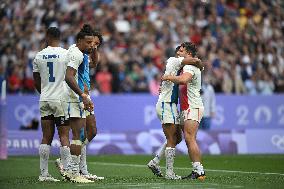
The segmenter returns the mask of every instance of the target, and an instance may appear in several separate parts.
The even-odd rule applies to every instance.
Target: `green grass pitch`
[[[40,189],[91,188],[135,188],[166,189],[193,188],[216,189],[246,188],[269,189],[284,188],[284,155],[247,155],[203,156],[203,165],[205,166],[207,178],[203,181],[195,180],[175,180],[177,181],[167,180],[154,176],[146,166],[147,162],[151,159],[151,156],[141,155],[133,155],[129,156],[117,155],[101,155],[99,156],[88,156],[88,165],[89,171],[100,176],[105,176],[105,180],[96,182],[91,184],[78,184],[61,181],[56,183],[45,182],[37,182],[39,171],[39,158],[36,156],[27,156],[9,157],[9,160],[0,160],[0,189],[9,189]],[[175,172],[179,175],[183,176],[189,174],[191,166],[187,156],[177,155],[175,162]],[[61,178],[54,164],[55,157],[50,157],[49,171],[55,178]],[[162,161],[160,165],[164,166],[166,162]]]

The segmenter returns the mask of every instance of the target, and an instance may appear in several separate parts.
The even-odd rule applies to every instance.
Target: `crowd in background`
[[[100,63],[97,70],[91,69],[92,92],[97,94],[122,93],[136,93],[145,92],[157,95],[160,83],[160,78],[163,72],[167,58],[174,55],[175,47],[185,41],[191,41],[197,45],[200,57],[205,64],[205,69],[203,73],[211,83],[217,93],[234,94],[262,94],[266,95],[284,91],[284,1],[280,0],[86,0],[82,1],[68,0],[6,0],[0,2],[0,82],[6,78],[8,93],[34,93],[35,89],[32,74],[32,63],[36,53],[45,47],[44,39],[46,28],[50,26],[58,26],[62,33],[62,47],[68,48],[71,44],[75,43],[75,37],[83,23],[89,23],[103,34],[104,42],[100,49]]]

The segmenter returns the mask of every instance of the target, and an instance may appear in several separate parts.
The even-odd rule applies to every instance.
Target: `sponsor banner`
[[[206,132],[201,130],[198,132],[197,139],[200,148],[203,154],[244,154],[267,153],[273,153],[284,154],[284,131],[272,129],[269,130],[257,129],[251,130],[223,130]],[[165,141],[164,135],[161,129],[151,129],[147,131],[141,131],[135,132],[131,131],[127,132],[116,132],[100,133],[88,146],[88,155],[101,154],[154,154],[157,150]],[[40,131],[9,131],[7,145],[9,155],[37,155],[42,135]],[[57,134],[52,143],[51,153],[55,155],[59,155],[59,151],[60,143]],[[185,143],[183,140],[177,147],[177,153],[183,154],[187,154],[187,148]]]
[[[278,130],[246,130],[247,142],[248,153],[284,153],[284,132],[283,128]],[[265,152],[264,151],[263,149],[266,149]],[[258,140],[255,139],[257,138]]]
[[[211,130],[242,129],[272,129],[284,129],[284,95],[262,96],[232,96],[218,95],[217,99],[216,116],[212,122]],[[110,95],[108,96],[101,96],[92,98],[95,105],[95,111],[99,132],[121,132],[128,131],[137,132],[152,129],[160,129],[161,126],[156,114],[155,105],[158,98],[150,95]],[[7,120],[7,126],[9,130],[19,130],[20,127],[30,125],[33,119],[40,119],[38,100],[39,96],[7,96],[7,102],[8,105],[6,110]]]
[[[6,159],[7,157],[7,137],[6,120],[6,105],[4,101],[0,100],[0,159]]]

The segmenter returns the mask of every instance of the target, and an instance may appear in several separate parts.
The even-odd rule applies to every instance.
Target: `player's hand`
[[[171,75],[163,75],[161,78],[162,81],[169,81],[169,80],[171,77]]]
[[[83,101],[84,107],[85,110],[89,110],[92,109],[93,105],[92,100],[91,102],[90,96],[84,93],[82,93],[81,96]]]

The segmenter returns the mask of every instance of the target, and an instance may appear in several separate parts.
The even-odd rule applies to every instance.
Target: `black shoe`
[[[199,175],[197,172],[193,171],[192,170],[191,174],[187,175],[189,176],[182,177],[182,179],[197,179],[202,181],[205,180],[206,176],[204,171],[204,173]]]

